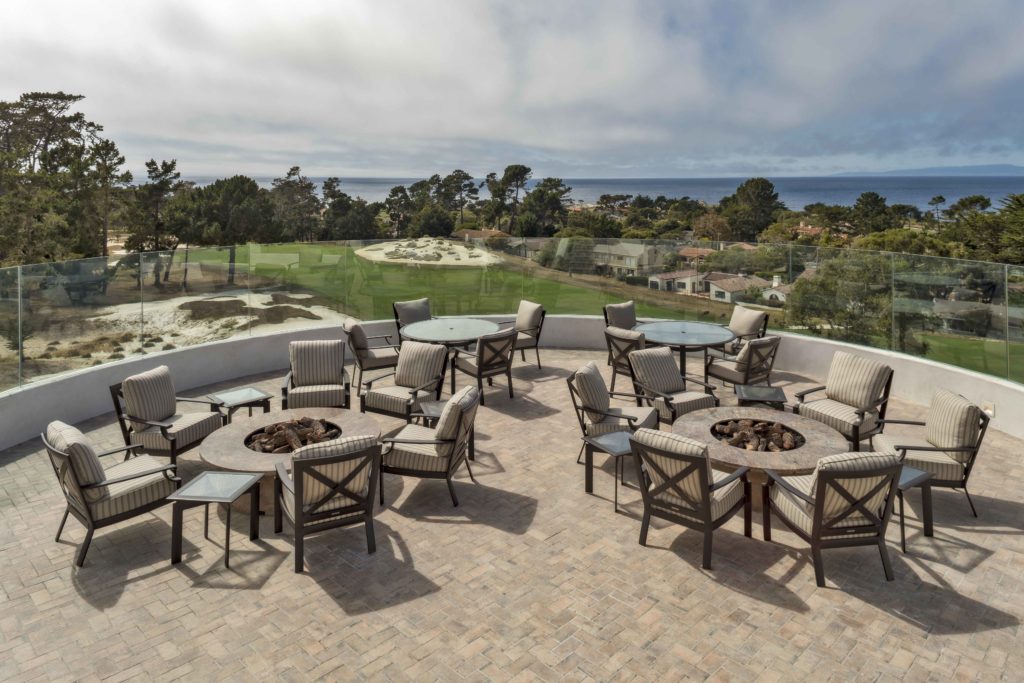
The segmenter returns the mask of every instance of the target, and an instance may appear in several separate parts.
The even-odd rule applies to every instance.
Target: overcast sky
[[[278,176],[297,163],[307,175],[420,176],[462,168],[478,176],[512,163],[526,163],[541,177],[649,177],[807,174],[973,163],[1024,163],[1024,0],[701,1],[637,2],[620,0],[475,2],[465,1],[225,2],[221,0],[147,2],[17,1],[4,3],[0,25],[0,100],[14,100],[23,92],[61,90],[86,96],[80,108],[117,143],[135,172],[150,158],[176,159],[185,176],[235,174]]]

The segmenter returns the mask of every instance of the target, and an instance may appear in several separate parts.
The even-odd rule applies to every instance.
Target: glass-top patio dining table
[[[690,350],[704,350],[705,356],[708,348],[721,346],[735,339],[735,335],[727,327],[715,324],[692,321],[661,321],[637,324],[633,329],[644,333],[647,342],[679,349],[681,375],[686,375],[686,353]],[[707,381],[706,369],[703,380]]]
[[[499,324],[490,321],[476,318],[448,317],[420,321],[401,327],[401,336],[406,339],[449,346],[461,346],[475,342],[481,336],[499,331]]]

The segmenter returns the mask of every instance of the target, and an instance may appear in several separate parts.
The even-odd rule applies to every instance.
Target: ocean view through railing
[[[0,392],[41,378],[117,360],[218,340],[282,330],[341,324],[345,318],[391,319],[391,302],[428,296],[436,315],[512,314],[523,297],[543,304],[550,315],[600,315],[603,304],[634,298],[640,317],[727,322],[734,303],[770,310],[770,329],[794,332],[897,351],[1020,382],[1024,380],[1024,267],[897,253],[774,244],[605,239],[508,237],[475,242],[430,238],[392,240],[178,248],[172,252],[149,252],[0,269]]]

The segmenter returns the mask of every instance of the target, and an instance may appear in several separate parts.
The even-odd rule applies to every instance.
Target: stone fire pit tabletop
[[[686,414],[674,422],[672,432],[706,444],[713,464],[728,468],[748,467],[759,470],[771,469],[785,475],[811,473],[821,457],[851,451],[848,441],[839,432],[817,421],[791,413],[756,407],[718,407],[694,411]],[[748,450],[731,446],[715,437],[710,431],[716,423],[726,420],[744,420],[779,422],[803,435],[806,441],[804,445],[794,450],[778,452]]]
[[[273,474],[277,463],[290,463],[292,453],[261,453],[248,448],[243,440],[252,432],[274,423],[306,417],[326,420],[339,426],[342,430],[341,437],[357,435],[371,435],[379,438],[381,430],[376,420],[360,412],[337,408],[300,408],[285,410],[277,410],[244,418],[236,418],[229,424],[219,429],[205,439],[198,449],[202,461],[214,467],[224,470]]]

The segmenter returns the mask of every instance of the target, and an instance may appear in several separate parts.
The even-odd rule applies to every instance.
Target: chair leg
[[[296,529],[294,545],[294,573],[302,573],[304,569],[304,540],[300,529],[297,527]]]
[[[646,547],[650,520],[650,514],[645,505],[645,510],[643,516],[639,540],[639,544]]]
[[[521,354],[521,358],[522,362],[525,362],[525,348],[521,348],[520,350]]]
[[[541,369],[541,364],[539,356],[539,346],[535,346],[535,351],[538,369]]]
[[[769,490],[768,486],[762,484],[762,498],[763,528],[763,539],[769,543],[771,540],[771,522],[770,513]]]
[[[704,532],[703,553],[703,557],[702,566],[704,570],[712,570],[711,562],[713,535],[713,530],[709,529]]]
[[[750,538],[752,535],[752,511],[751,488],[749,481],[744,481],[744,533],[745,537]]]
[[[459,503],[454,488],[452,479],[449,476],[446,481],[453,504],[454,507],[458,507]]]
[[[615,390],[615,385],[618,373],[617,372],[613,366],[613,375],[609,391],[614,392]]]
[[[76,559],[76,564],[78,567],[82,567],[91,542],[94,530],[91,526],[87,530],[86,536],[79,548]]]
[[[964,486],[964,492],[971,509],[973,515],[976,519],[978,516],[975,507],[967,489]]]
[[[469,459],[467,458],[468,459],[464,459],[465,464],[471,480],[473,483],[477,483],[474,477],[469,463]]]
[[[897,491],[897,494],[899,506],[899,513],[901,545],[902,553],[906,553],[905,515],[904,502],[904,496],[902,491]]]
[[[577,464],[582,464],[582,459],[585,447],[586,444],[582,444],[576,461]]]
[[[376,549],[375,536],[372,517],[368,516],[365,522],[366,534],[368,553],[371,554],[375,553]]]
[[[821,549],[812,545],[811,550],[815,573],[817,586],[821,587],[825,587],[824,571],[821,553]]]
[[[880,554],[887,582],[888,581],[893,581],[894,577],[890,560],[884,538],[879,538],[878,545]]]
[[[283,528],[282,500],[283,494],[283,486],[279,478],[275,478],[274,491],[274,533],[277,534],[281,533]]]
[[[58,528],[55,538],[55,542],[59,542],[61,534],[64,528],[66,522],[68,518],[70,509],[66,507],[61,521]]]
[[[507,374],[509,398],[514,398],[511,370],[506,373]]]
[[[482,377],[478,376],[477,378],[478,390],[480,397],[480,402],[481,406],[485,405],[485,393],[483,387],[483,382]],[[454,389],[453,392],[454,395]]]
[[[614,492],[613,509],[615,513],[618,513],[618,495],[620,463],[621,463],[622,459],[621,457],[614,457]]]
[[[383,473],[381,473],[378,478],[379,478],[379,501],[381,506],[383,506],[385,501],[384,500],[384,486]]]

